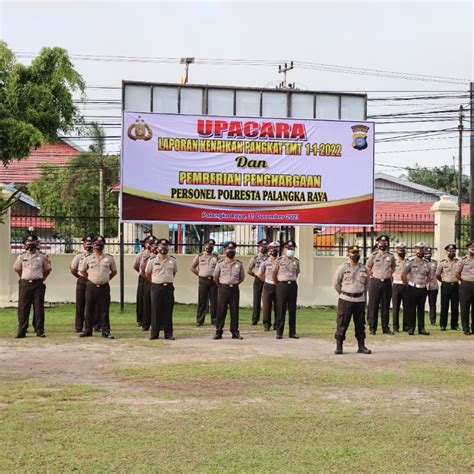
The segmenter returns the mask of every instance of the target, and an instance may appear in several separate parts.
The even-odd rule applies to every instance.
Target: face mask
[[[290,257],[294,257],[295,253],[295,251],[291,249],[290,249],[286,251],[287,256]]]
[[[91,252],[93,249],[93,247],[91,245],[87,245],[86,247],[85,245],[85,249],[87,252]]]
[[[36,250],[36,243],[31,243],[27,244],[27,247],[26,247],[28,251],[32,252]]]
[[[95,244],[94,247],[95,250],[102,251],[104,248],[104,244]]]
[[[448,253],[448,258],[450,259],[454,259],[456,254],[454,253],[456,252],[452,252]]]
[[[426,258],[429,262],[431,259],[431,255],[427,254],[425,254],[424,258],[425,256],[425,260]]]
[[[387,248],[387,244],[380,244],[379,247],[380,250],[385,251]]]
[[[164,255],[168,254],[168,249],[166,248],[160,248],[159,251],[160,254]]]
[[[405,257],[406,253],[405,251],[400,251],[396,253],[398,254],[398,255],[403,258]]]
[[[270,253],[270,255],[274,257],[278,256],[278,250],[272,250]]]
[[[356,255],[351,255],[350,257],[353,262],[357,263],[360,259],[360,254],[354,254]]]
[[[205,247],[205,249],[206,253],[210,253],[208,254],[212,253],[214,247],[212,246],[209,246]]]
[[[236,257],[235,256],[236,253],[235,250],[229,250],[227,251],[226,252],[226,256],[230,258]]]
[[[416,256],[420,258],[423,258],[425,254],[424,253],[423,251],[420,251],[416,253]]]
[[[260,251],[262,254],[266,254],[267,252],[267,247],[260,247]]]

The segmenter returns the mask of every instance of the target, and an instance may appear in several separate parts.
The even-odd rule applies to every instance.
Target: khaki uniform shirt
[[[373,278],[383,280],[388,279],[392,277],[392,273],[395,269],[396,265],[394,256],[389,252],[384,253],[377,251],[372,253],[367,262],[367,268],[371,269]]]
[[[440,276],[442,281],[442,282],[453,283],[459,282],[456,277],[456,272],[458,271],[459,263],[459,259],[455,257],[454,259],[442,259],[438,264],[436,272],[436,276]]]
[[[219,260],[218,256],[212,253],[210,254],[206,253],[202,253],[194,258],[192,264],[192,268],[198,268],[198,276],[208,278],[213,277],[214,271]]]
[[[141,253],[139,266],[140,272],[141,275],[144,276],[148,262],[150,259],[155,257],[155,254],[151,252],[147,249],[144,249]]]
[[[83,252],[79,253],[74,257],[72,262],[69,269],[78,270],[82,264],[83,260],[87,257],[93,253],[84,250]]]
[[[421,287],[425,287],[431,273],[430,263],[423,259],[420,261],[414,258],[407,262],[403,272],[406,276],[410,286],[418,285]]]
[[[469,258],[469,256],[468,256],[461,258],[458,264],[458,270],[461,274],[461,280],[464,281],[474,282],[474,259]]]
[[[26,252],[19,255],[16,260],[13,267],[15,271],[21,270],[21,279],[28,280],[34,280],[43,279],[45,270],[51,270],[51,263],[48,256],[41,252],[37,251],[34,253]]]
[[[285,256],[280,256],[282,257],[278,257],[274,270],[274,274],[276,274],[277,281],[296,281],[298,276],[300,272],[300,264],[298,259],[294,257],[290,258]]]
[[[85,258],[79,268],[79,272],[84,272],[88,274],[88,280],[97,285],[104,285],[110,281],[110,274],[117,271],[117,267],[114,258],[109,254],[104,253],[99,257],[93,253]]]
[[[177,261],[175,257],[168,254],[165,259],[161,259],[159,255],[157,255],[152,257],[148,258],[145,270],[145,272],[150,273],[152,278],[152,283],[158,284],[169,283],[173,283],[175,274],[177,273]]]
[[[401,277],[402,272],[407,262],[407,259],[405,258],[402,259],[400,256],[396,255],[394,256],[395,260],[395,269],[392,276],[393,278],[393,283],[396,284],[401,284],[403,283]]]
[[[133,266],[133,267],[136,271],[140,271],[140,267],[141,257],[143,253],[144,250],[141,250],[136,256]]]
[[[243,263],[239,260],[233,259],[235,260],[230,261],[226,258],[219,261],[216,266],[213,276],[219,279],[219,284],[231,284],[235,285],[240,284],[244,280],[245,276],[244,267]]]
[[[263,255],[260,253],[256,254],[258,255],[253,256],[249,263],[249,271],[253,271],[258,276],[260,269],[261,264],[269,258],[268,255]]]
[[[428,262],[430,266],[430,271],[431,279],[427,286],[428,291],[429,290],[438,290],[439,288],[438,280],[436,278],[436,272],[438,264],[437,260],[431,259],[432,260]]]
[[[266,283],[274,285],[274,282],[272,276],[277,262],[277,258],[271,257],[269,257],[261,263],[258,272],[254,272],[260,275],[264,275],[265,279],[265,283]]]
[[[350,262],[348,261],[343,263],[337,268],[334,280],[334,286],[339,295],[340,299],[353,302],[365,302],[365,295],[368,288],[369,279],[366,267],[363,264],[359,263],[355,266]],[[342,292],[347,293],[356,294],[363,293],[359,296],[351,296],[343,294]]]

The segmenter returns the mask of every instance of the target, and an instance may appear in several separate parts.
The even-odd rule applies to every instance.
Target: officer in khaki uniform
[[[402,273],[402,279],[406,287],[406,311],[407,315],[406,320],[409,335],[413,335],[418,321],[418,334],[423,335],[431,334],[425,330],[425,304],[427,296],[427,286],[430,280],[432,271],[429,262],[424,259],[425,244],[419,241],[415,246],[416,256],[408,261]]]
[[[262,295],[264,283],[259,277],[258,273],[261,265],[268,257],[267,251],[268,241],[267,239],[262,239],[257,242],[259,247],[257,255],[253,256],[250,261],[247,273],[254,278],[253,287],[253,305],[252,320],[251,318],[252,325],[257,325],[260,319],[261,305]]]
[[[222,339],[222,337],[227,311],[229,307],[231,320],[230,323],[230,330],[233,339],[243,340],[239,332],[239,297],[240,295],[239,284],[243,282],[245,277],[244,264],[239,260],[235,259],[237,244],[231,241],[224,244],[225,258],[220,260],[217,264],[213,276],[215,282],[218,286],[216,329],[214,340]]]
[[[136,318],[137,326],[142,327],[144,301],[144,297],[145,285],[146,281],[144,276],[144,272],[142,263],[142,259],[143,255],[149,253],[149,244],[154,238],[151,234],[143,239],[143,247],[141,251],[137,253],[133,266],[134,270],[138,273],[138,279],[136,299]]]
[[[436,260],[432,259],[432,248],[428,246],[425,249],[425,259],[429,262],[431,271],[430,276],[430,280],[427,285],[427,296],[429,307],[429,316],[431,325],[436,325],[436,310],[437,298],[439,290],[438,280],[436,278],[436,272],[438,264]]]
[[[79,271],[87,277],[88,281],[86,287],[85,300],[86,298],[85,319],[85,325],[84,330],[79,337],[91,337],[94,323],[94,317],[97,312],[101,328],[103,338],[114,339],[110,331],[109,306],[110,308],[110,290],[109,281],[115,277],[117,273],[117,267],[113,256],[104,252],[104,247],[106,242],[104,237],[99,235],[94,238],[92,242],[93,246],[93,253],[84,259],[79,267]]]
[[[273,329],[277,330],[276,309],[276,285],[273,279],[273,274],[277,261],[280,243],[276,241],[272,241],[268,246],[268,250],[269,254],[267,259],[262,262],[258,271],[259,277],[263,283],[262,301],[263,309],[263,325],[265,331],[269,331],[272,327],[272,307],[274,312],[273,325]]]
[[[369,258],[367,262],[368,273],[370,278],[369,285],[369,292],[368,315],[370,334],[375,335],[377,330],[379,306],[381,310],[382,330],[384,334],[391,335],[395,334],[390,330],[389,323],[389,313],[392,288],[392,274],[395,269],[395,258],[389,251],[389,239],[387,235],[381,235],[376,239],[378,248]]]
[[[204,252],[194,258],[191,267],[191,271],[198,276],[199,281],[198,292],[198,302],[196,320],[196,326],[200,327],[204,325],[207,303],[209,300],[209,305],[212,325],[216,325],[217,303],[217,286],[213,278],[213,274],[219,258],[214,252],[215,239],[209,239],[204,242]]]
[[[296,243],[292,240],[288,240],[284,245],[285,254],[278,258],[274,268],[272,277],[276,286],[277,329],[276,339],[282,339],[284,330],[286,312],[288,309],[289,319],[289,338],[300,339],[296,334],[296,322],[297,294],[298,290],[297,279],[300,272],[300,265],[299,261],[295,256]]]
[[[405,288],[401,276],[401,274],[407,261],[406,258],[406,244],[402,242],[396,245],[395,262],[395,269],[392,276],[393,279],[392,284],[392,300],[393,328],[394,332],[399,332],[400,328],[399,320],[399,316],[401,304],[403,304],[403,324],[402,328],[405,329],[405,300],[404,302]]]
[[[449,306],[451,302],[451,330],[458,330],[459,310],[459,282],[456,276],[459,260],[456,256],[456,244],[447,244],[444,249],[446,252],[446,257],[439,262],[436,273],[436,278],[441,284],[441,299],[440,322],[440,331],[446,331],[448,319]]]
[[[76,283],[75,324],[75,329],[76,333],[80,333],[84,330],[85,314],[85,295],[87,283],[87,278],[79,272],[79,268],[85,258],[92,254],[92,244],[93,236],[85,236],[82,240],[83,246],[83,250],[74,257],[70,265],[70,273],[77,279]]]
[[[358,342],[358,353],[371,354],[371,352],[365,345],[365,309],[366,293],[368,289],[369,280],[366,267],[359,262],[360,258],[360,250],[358,246],[353,246],[348,248],[348,260],[340,265],[336,271],[334,282],[334,286],[339,295],[337,313],[335,337],[336,341],[336,349],[335,354],[343,354],[343,343],[352,316],[354,318],[355,336]]]
[[[152,235],[150,235],[146,242],[145,248],[141,254],[139,265],[139,271],[143,277],[144,281],[143,282],[142,307],[141,314],[141,326],[143,331],[147,331],[150,329],[151,321],[151,283],[145,276],[145,270],[149,260],[155,256],[155,254],[152,249],[152,245],[158,240]]]
[[[50,273],[52,268],[48,256],[43,253],[38,251],[38,236],[31,234],[22,239],[26,251],[18,256],[14,264],[13,268],[20,278],[19,283],[18,312],[18,328],[16,338],[24,338],[28,327],[30,310],[32,305],[34,309],[34,316],[33,327],[38,337],[45,337],[44,328],[45,319],[44,306],[45,292],[46,288],[44,282]]]
[[[169,247],[170,243],[167,239],[163,238],[154,241],[152,248],[155,256],[148,259],[145,271],[145,277],[151,284],[151,333],[149,339],[152,340],[159,339],[160,330],[163,329],[165,339],[174,340],[172,319],[174,303],[174,278],[177,272],[177,262],[175,257],[169,254]]]
[[[467,244],[468,255],[462,258],[458,263],[456,275],[460,282],[459,294],[461,314],[461,320],[463,331],[465,335],[472,335],[472,331],[474,330],[474,241],[472,241]]]

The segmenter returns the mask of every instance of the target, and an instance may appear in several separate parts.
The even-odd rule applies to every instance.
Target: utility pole
[[[181,58],[180,61],[181,64],[185,64],[185,75],[182,81],[183,84],[187,84],[189,79],[189,65],[193,63],[194,63],[195,59],[194,57],[183,57],[185,58]]]
[[[459,133],[459,144],[458,161],[459,159],[458,168],[458,207],[459,205],[458,214],[457,242],[458,249],[462,248],[461,247],[462,223],[462,209],[461,211],[462,203],[462,144],[463,124],[464,114],[462,104],[459,108],[459,123],[458,127]]]
[[[289,67],[287,63],[284,63],[284,65],[279,65],[278,68],[278,72],[284,74],[284,79],[280,85],[280,88],[286,89],[287,87],[287,74],[290,70],[294,69],[293,61],[291,61]],[[294,87],[294,83],[293,85],[292,89]]]
[[[470,241],[474,240],[474,109],[474,82],[471,82],[470,85],[470,145]]]

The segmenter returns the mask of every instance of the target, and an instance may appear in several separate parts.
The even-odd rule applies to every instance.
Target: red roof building
[[[13,161],[6,167],[0,167],[0,183],[14,183],[22,185],[27,185],[31,182],[39,177],[41,172],[39,165],[46,164],[56,165],[60,167],[64,167],[72,157],[77,156],[82,150],[76,145],[66,139],[62,139],[54,144],[48,144],[40,147],[32,151],[29,157],[20,161]]]

